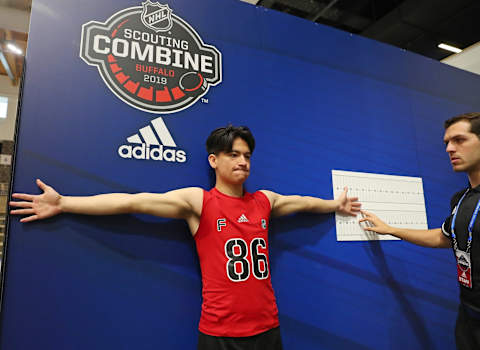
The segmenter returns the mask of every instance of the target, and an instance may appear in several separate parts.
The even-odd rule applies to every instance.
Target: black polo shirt
[[[463,194],[468,191],[458,210],[455,226],[455,232],[457,240],[458,249],[465,251],[466,250],[468,235],[468,227],[474,211],[477,204],[480,199],[480,186],[473,188],[468,188],[458,192],[451,199],[451,206],[452,214],[446,219],[442,225],[442,230],[444,234],[452,240],[451,235],[451,224],[453,217],[453,212]],[[463,303],[480,312],[480,212],[473,226],[472,238],[472,242],[470,254],[472,266],[472,281],[473,287],[472,289],[465,287],[460,284],[460,298]]]

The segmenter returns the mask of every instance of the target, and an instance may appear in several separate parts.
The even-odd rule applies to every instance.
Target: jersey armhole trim
[[[450,234],[446,231],[444,227],[445,223],[446,222],[443,222],[441,228],[442,232],[446,237],[450,238]]]
[[[268,208],[270,212],[272,211],[272,207],[269,199],[266,194],[265,194],[260,190],[259,190],[256,192],[261,194],[261,195],[264,199],[264,200],[267,204]]]
[[[193,237],[195,241],[198,237],[198,235],[202,226],[203,217],[205,206],[206,208],[206,202],[208,199],[209,191],[202,189],[203,191],[202,207],[199,219],[199,225],[197,229],[197,230],[193,236]]]

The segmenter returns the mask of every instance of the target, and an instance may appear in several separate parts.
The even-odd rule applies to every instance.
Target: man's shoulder
[[[452,198],[451,196],[450,205],[452,211],[453,209],[458,203],[463,194],[469,189],[467,188],[465,188],[453,194]]]
[[[192,207],[197,208],[201,207],[204,195],[205,190],[199,187],[185,187],[173,191],[170,193],[175,193],[176,198],[178,198],[190,204]]]
[[[265,203],[269,204],[267,206],[270,211],[273,207],[275,200],[278,195],[278,194],[274,192],[269,190],[262,189],[260,190],[259,190],[255,193],[258,193],[261,197],[266,199]]]
[[[186,187],[175,190],[178,191],[178,192],[186,195],[197,196],[201,195],[202,195],[202,197],[205,190],[203,188],[199,187]]]
[[[204,189],[199,187],[186,187],[178,190],[179,194],[188,205],[195,215],[200,216],[202,211],[202,205],[204,197]]]
[[[261,193],[267,197],[267,198],[272,199],[279,195],[277,193],[270,190],[262,189],[258,190],[257,192]]]

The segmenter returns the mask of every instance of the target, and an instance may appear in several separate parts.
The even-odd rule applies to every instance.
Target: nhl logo
[[[173,24],[171,15],[172,11],[168,5],[163,5],[158,2],[153,3],[149,0],[142,3],[143,9],[141,16],[141,20],[144,25],[149,28],[157,32],[165,32],[171,29]]]

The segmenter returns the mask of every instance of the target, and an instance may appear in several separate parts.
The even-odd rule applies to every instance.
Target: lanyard
[[[468,237],[467,244],[466,253],[469,253],[471,247],[473,227],[477,216],[480,209],[480,198],[473,213],[469,224],[468,227],[468,232],[469,236]],[[463,194],[456,207],[456,209],[452,220],[451,227],[452,240],[453,240],[455,250],[458,250],[458,246],[455,233],[454,232],[455,223],[456,219],[460,206],[461,203],[470,189],[466,189],[468,190]]]

